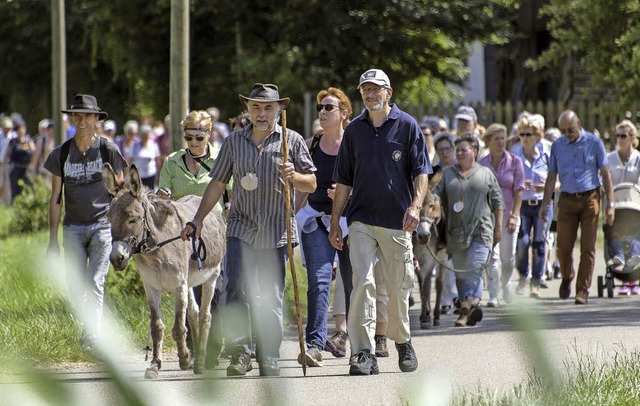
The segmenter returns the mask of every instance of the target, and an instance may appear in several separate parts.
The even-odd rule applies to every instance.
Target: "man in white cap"
[[[238,95],[249,114],[251,124],[230,134],[225,140],[209,174],[212,179],[205,190],[201,203],[192,221],[187,223],[181,234],[183,240],[188,240],[191,233],[200,234],[203,220],[219,201],[232,175],[234,179],[233,196],[227,220],[227,251],[226,286],[227,300],[223,314],[226,352],[232,356],[226,376],[243,376],[251,370],[251,346],[252,326],[257,340],[257,352],[260,376],[276,376],[281,373],[278,364],[283,333],[283,295],[287,255],[286,216],[293,214],[284,211],[284,182],[290,181],[296,190],[312,193],[316,188],[315,167],[303,138],[297,132],[287,129],[289,153],[285,164],[282,158],[282,128],[277,122],[281,112],[289,104],[289,98],[280,98],[277,85],[255,83],[249,96]],[[293,243],[297,243],[296,222],[293,216],[291,234]],[[294,194],[291,192],[291,207],[294,208]]]
[[[404,372],[416,371],[418,364],[417,356],[412,346],[408,314],[410,289],[413,285],[414,273],[411,234],[418,227],[424,198],[428,193],[428,174],[432,171],[426,149],[425,139],[416,120],[389,102],[393,92],[388,76],[380,69],[369,69],[361,75],[358,85],[366,110],[346,127],[332,178],[337,184],[333,205],[329,238],[335,249],[342,249],[343,241],[339,220],[349,199],[346,215],[349,226],[349,240],[350,256],[353,269],[353,286],[348,323],[348,332],[352,354],[350,375],[367,375],[379,373],[375,352],[376,300],[376,287],[374,267],[377,257],[380,261],[388,295],[388,321],[387,336],[395,342],[399,357],[399,369]]]
[[[456,121],[456,136],[459,137],[466,134],[472,134],[478,137],[477,129],[478,123],[477,116],[475,111],[472,106],[461,105],[457,110],[456,114],[454,118]]]

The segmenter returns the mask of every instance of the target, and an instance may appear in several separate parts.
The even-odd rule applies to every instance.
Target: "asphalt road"
[[[446,404],[452,393],[468,392],[473,393],[479,390],[506,391],[526,382],[541,360],[547,358],[559,377],[575,367],[574,361],[592,358],[600,362],[607,362],[617,353],[626,354],[639,348],[640,296],[598,298],[595,276],[589,305],[576,306],[572,300],[558,300],[559,281],[549,281],[549,289],[543,289],[541,299],[518,297],[514,304],[496,309],[484,309],[485,319],[475,327],[463,328],[452,327],[457,316],[443,315],[442,326],[420,331],[417,305],[410,310],[414,346],[419,357],[419,369],[413,373],[403,373],[398,370],[396,350],[390,341],[390,358],[379,358],[380,375],[365,377],[348,377],[348,358],[337,359],[325,352],[324,368],[307,368],[307,376],[303,378],[301,368],[296,361],[298,347],[296,330],[289,329],[282,347],[282,376],[277,378],[260,378],[254,361],[254,369],[245,378],[227,378],[224,371],[229,362],[225,359],[217,369],[200,376],[179,369],[176,357],[172,353],[166,356],[158,380],[146,382],[143,377],[147,365],[140,350],[127,357],[115,357],[127,380],[136,387],[150,405],[244,404],[249,405],[274,404],[280,405],[309,404],[317,405],[356,404]],[[114,405],[122,403],[103,364],[72,365],[56,371],[54,376],[75,393],[77,403],[84,405]],[[38,400],[33,391],[30,378],[20,375],[0,377],[0,404],[36,404]],[[540,341],[544,355],[529,351],[532,334]],[[596,275],[603,274],[602,260],[598,258]]]

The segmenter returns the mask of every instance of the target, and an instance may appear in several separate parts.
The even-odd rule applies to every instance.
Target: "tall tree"
[[[577,96],[574,87],[577,82],[575,76],[583,70],[589,74],[592,86],[602,89],[597,93],[619,98],[622,105],[635,102],[640,91],[640,71],[636,68],[640,63],[640,49],[638,45],[640,37],[640,3],[636,0],[549,0],[548,4],[541,10],[542,15],[549,19],[547,26],[553,38],[551,46],[536,59],[529,61],[529,66],[535,69],[551,72],[564,71],[564,87],[569,95],[567,99]]]

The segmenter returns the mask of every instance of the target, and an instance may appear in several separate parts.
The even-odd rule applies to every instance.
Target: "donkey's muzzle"
[[[131,254],[131,250],[129,246],[125,243],[121,241],[114,241],[112,244],[112,248],[110,256],[110,261],[112,265],[115,269],[119,271],[124,269],[127,265]]]

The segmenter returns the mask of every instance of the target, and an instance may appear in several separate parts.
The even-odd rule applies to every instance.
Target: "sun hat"
[[[456,114],[454,118],[455,120],[461,119],[461,120],[477,122],[477,116],[475,111],[473,107],[468,106],[464,105],[461,105],[457,110]]]
[[[91,95],[81,94],[77,94],[74,98],[71,107],[67,110],[61,110],[62,113],[77,113],[98,114],[100,120],[105,120],[108,116],[108,114],[99,108],[95,97]]]
[[[274,84],[270,84],[254,83],[251,92],[249,96],[244,96],[241,94],[239,94],[239,98],[242,103],[245,104],[249,101],[260,102],[278,102],[282,104],[282,105],[285,110],[288,105],[290,100],[289,98],[280,98],[278,86]]]

